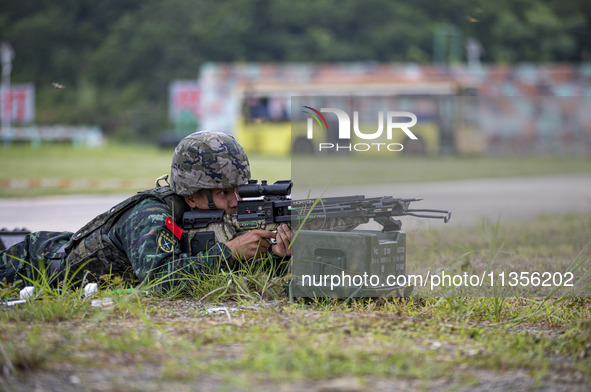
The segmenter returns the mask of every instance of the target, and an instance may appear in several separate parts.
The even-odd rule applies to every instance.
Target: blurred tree
[[[121,132],[140,138],[153,137],[167,128],[166,106],[168,83],[175,78],[195,78],[202,62],[361,61],[429,63],[433,61],[434,31],[441,25],[455,26],[464,38],[474,37],[483,45],[483,62],[554,61],[578,62],[591,57],[591,2],[578,0],[449,0],[416,0],[412,2],[400,0],[224,0],[3,0],[0,4],[0,39],[10,41],[16,52],[13,71],[13,82],[34,82],[37,89],[37,122],[96,123],[108,132]],[[58,91],[51,86],[54,81],[67,87]]]
[[[494,2],[478,0],[468,18],[469,24],[464,30],[480,40],[485,48],[484,61],[496,63],[567,61],[574,62],[582,61],[582,46],[589,46],[588,39],[581,39],[583,30],[588,36],[591,31],[591,15],[589,11],[590,7],[583,2],[575,0],[498,0]],[[561,3],[570,3],[570,7],[565,8]],[[587,15],[582,11],[587,8]]]

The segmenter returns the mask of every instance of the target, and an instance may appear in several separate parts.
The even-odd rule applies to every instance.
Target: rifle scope
[[[283,180],[277,181],[272,184],[268,184],[266,180],[261,181],[259,185],[257,180],[249,180],[248,184],[242,185],[238,187],[238,196],[245,198],[251,197],[270,196],[286,196],[291,193],[292,181],[290,180]]]

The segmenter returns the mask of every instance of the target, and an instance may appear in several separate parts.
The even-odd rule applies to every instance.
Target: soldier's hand
[[[277,229],[276,240],[276,244],[272,245],[272,252],[276,255],[281,257],[290,256],[292,255],[291,243],[293,236],[292,232],[287,224],[281,224]]]
[[[229,247],[232,252],[232,256],[236,259],[244,259],[259,258],[266,254],[271,245],[269,239],[276,238],[276,234],[271,231],[265,230],[251,230],[225,243]]]

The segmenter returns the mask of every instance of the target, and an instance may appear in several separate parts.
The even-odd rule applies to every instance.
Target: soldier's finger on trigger
[[[276,239],[277,237],[277,233],[273,231],[265,231],[265,234],[261,236],[272,245],[276,244],[277,243]]]

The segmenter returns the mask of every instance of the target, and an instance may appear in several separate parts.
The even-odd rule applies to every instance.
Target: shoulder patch
[[[172,233],[167,230],[160,229],[157,240],[158,246],[159,249],[164,252],[169,253],[173,252],[176,244],[176,240]]]
[[[168,229],[174,234],[174,236],[180,239],[184,231],[183,229],[175,224],[171,217],[168,216],[166,219],[165,224]]]

